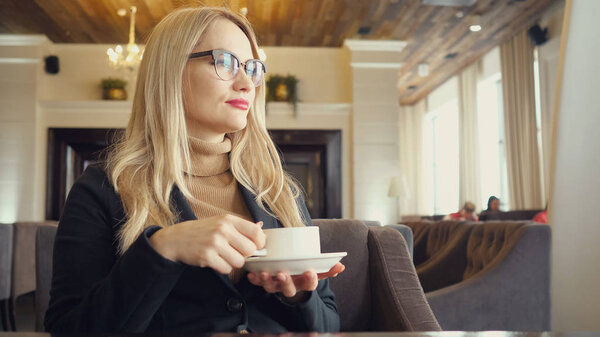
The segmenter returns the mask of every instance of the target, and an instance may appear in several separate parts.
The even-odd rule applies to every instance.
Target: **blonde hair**
[[[254,57],[258,58],[258,48],[254,32],[246,19],[226,9],[220,8],[204,7],[179,9],[167,15],[154,29],[149,37],[139,71],[131,116],[123,138],[109,153],[106,168],[109,178],[121,198],[127,219],[118,234],[120,253],[124,253],[145,228],[152,225],[165,226],[173,225],[178,217],[169,197],[175,183],[188,200],[195,200],[187,188],[184,170],[190,167],[190,152],[186,127],[182,88],[183,72],[190,53],[212,24],[219,19],[227,19],[239,26],[249,39]],[[265,116],[265,88],[264,83],[256,89],[256,98],[249,110],[246,128],[228,135],[232,142],[230,157],[231,171],[236,180],[253,194],[258,205],[270,214],[278,218],[285,227],[296,227],[306,225],[297,204],[300,188],[283,169],[277,150],[266,129]]]

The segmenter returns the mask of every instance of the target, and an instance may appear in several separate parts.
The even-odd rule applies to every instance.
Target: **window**
[[[542,120],[541,97],[540,85],[541,77],[540,79],[539,58],[539,54],[538,52],[539,48],[534,48],[534,90],[535,100],[536,120],[537,142],[538,147],[540,175],[542,191],[542,195],[546,195],[547,191],[545,191],[545,184],[543,183],[545,180],[545,173],[544,166],[545,160],[543,151],[542,130]]]
[[[501,209],[506,210],[510,209],[510,203],[508,191],[507,166],[506,158],[504,126],[502,98],[502,89],[501,74],[498,73],[479,83],[477,89],[479,151],[480,169],[480,178],[481,210],[486,209],[488,198],[493,195],[501,199]]]
[[[424,143],[423,141],[424,153],[425,175],[431,178],[431,183],[427,185],[431,190],[431,194],[432,214],[445,214],[457,211],[458,204],[459,178],[459,152],[458,129],[458,101],[455,99],[431,111],[427,114],[424,128]]]

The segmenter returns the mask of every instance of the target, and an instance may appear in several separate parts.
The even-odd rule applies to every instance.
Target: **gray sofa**
[[[474,226],[469,237],[467,257],[467,265],[463,281],[450,286],[426,293],[427,299],[443,330],[459,330],[466,331],[487,330],[546,331],[550,329],[550,310],[551,306],[550,285],[550,260],[551,228],[547,225],[529,223],[519,224],[488,223]]]
[[[341,261],[346,265],[346,270],[336,278],[331,279],[330,285],[336,296],[341,323],[341,331],[438,331],[440,328],[426,301],[409,254],[405,240],[397,229],[386,226],[365,226],[364,222],[359,220],[331,219],[317,219],[313,221],[320,229],[322,252],[332,252],[345,251],[349,254]]]
[[[8,308],[11,291],[11,276],[13,248],[13,225],[11,224],[0,223],[0,318],[3,330],[8,330],[10,329],[8,321]]]
[[[338,219],[315,219],[314,224],[319,226],[322,252],[334,252],[345,251],[349,254],[342,260],[346,267],[345,271],[337,277],[332,279],[330,285],[336,295],[342,331],[439,331],[440,327],[425,298],[425,294],[420,286],[405,240],[398,229],[378,226],[367,227],[362,221]],[[52,272],[51,255],[56,228],[51,226],[44,226],[39,228],[36,239],[37,257],[36,329],[42,331],[43,316],[47,306]]]

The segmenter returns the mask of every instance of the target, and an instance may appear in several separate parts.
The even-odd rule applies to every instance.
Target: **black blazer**
[[[59,224],[54,248],[53,273],[49,307],[45,316],[45,329],[51,332],[117,332],[138,333],[154,331],[207,332],[238,332],[242,331],[278,333],[288,331],[339,331],[339,318],[333,294],[327,280],[322,280],[306,302],[292,305],[281,301],[279,297],[249,283],[246,277],[234,285],[227,276],[208,268],[195,267],[165,259],[150,246],[148,238],[161,227],[155,226],[147,228],[123,255],[118,254],[117,233],[126,220],[121,200],[102,169],[89,166],[71,189]],[[245,201],[254,221],[264,221],[263,228],[281,227],[280,223],[261,209],[255,201],[251,193],[239,185]],[[178,213],[178,223],[196,218],[190,206],[180,190],[175,187],[170,197]],[[300,202],[303,213],[310,220],[304,203]]]

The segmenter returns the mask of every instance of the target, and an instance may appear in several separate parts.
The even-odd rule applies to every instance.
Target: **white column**
[[[35,160],[37,154],[43,153],[41,142],[45,134],[39,135],[40,118],[37,112],[37,98],[40,72],[43,71],[43,54],[45,46],[48,42],[45,36],[39,35],[0,35],[0,99],[0,222],[42,220],[44,215],[43,205],[45,200],[44,175],[46,165],[44,160]]]
[[[397,222],[397,199],[388,197],[388,191],[392,178],[400,175],[400,169],[398,135],[398,116],[399,102],[397,86],[398,70],[401,64],[398,56],[407,43],[400,41],[376,41],[346,40],[345,45],[350,49],[351,55],[353,98],[352,131],[353,145],[353,155],[354,217],[358,219],[380,221],[383,225]]]

